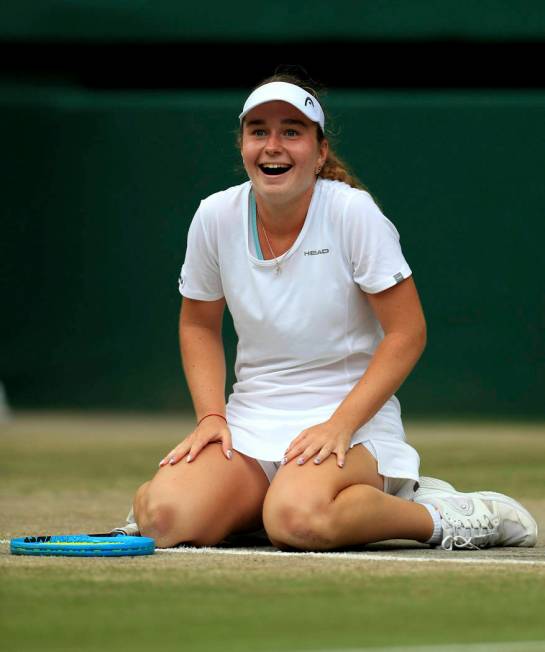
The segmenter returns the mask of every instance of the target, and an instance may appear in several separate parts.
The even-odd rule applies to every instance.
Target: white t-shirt
[[[292,247],[278,259],[282,271],[276,273],[276,260],[260,260],[255,255],[249,222],[250,181],[214,194],[201,202],[189,229],[186,256],[180,275],[180,293],[187,298],[209,301],[225,297],[238,337],[235,371],[237,380],[227,403],[227,415],[235,449],[256,458],[276,461],[282,459],[285,448],[303,429],[326,420],[361,377],[384,334],[364,294],[384,291],[412,274],[402,254],[397,229],[382,213],[368,192],[352,188],[343,182],[318,179],[303,227]],[[394,444],[393,464],[379,461],[379,472],[392,477],[418,478],[418,454],[405,443],[398,399],[393,395],[375,416],[354,434],[351,445],[372,439],[376,448],[382,442]],[[414,457],[409,463],[399,458]]]

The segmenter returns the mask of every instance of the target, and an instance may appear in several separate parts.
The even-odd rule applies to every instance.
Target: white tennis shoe
[[[420,488],[415,492],[414,502],[432,504],[440,513],[443,530],[443,538],[440,546],[445,550],[460,549],[477,549],[498,546],[534,547],[537,542],[537,524],[529,512],[518,502],[504,494],[486,491],[466,493],[459,492],[449,483],[433,478],[423,477],[419,479]]]

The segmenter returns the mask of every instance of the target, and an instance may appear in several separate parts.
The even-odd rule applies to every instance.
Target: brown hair
[[[327,137],[329,144],[328,156],[318,176],[325,179],[335,180],[344,182],[353,187],[370,192],[352,172],[344,161],[336,154],[331,145],[331,141],[333,137],[329,129],[326,126],[326,135],[322,130],[320,125],[316,124],[318,144],[320,143]],[[292,73],[279,72],[267,78],[258,84],[253,90],[271,82],[284,82],[293,84],[302,88],[317,99],[322,104],[315,82],[306,82],[296,75]],[[241,141],[242,125],[239,133],[238,144],[241,145]],[[326,125],[328,121],[328,118],[326,113]]]

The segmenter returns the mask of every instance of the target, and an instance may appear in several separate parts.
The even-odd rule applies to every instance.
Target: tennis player
[[[419,454],[406,442],[396,392],[423,353],[426,340],[426,323],[411,270],[401,250],[398,231],[331,148],[326,137],[325,115],[316,92],[294,76],[278,75],[263,82],[249,95],[240,114],[240,152],[249,180],[203,199],[192,220],[180,282],[181,295],[180,338],[183,365],[197,417],[197,427],[162,459],[155,477],[138,489],[127,529],[154,538],[159,548],[184,543],[200,546],[217,544],[231,534],[253,532],[263,527],[272,544],[281,549],[323,550],[390,539],[410,539],[449,549],[501,545],[534,546],[538,529],[531,515],[517,502],[499,493],[459,493],[449,483],[419,477]],[[228,305],[238,337],[235,386],[225,405],[226,366],[221,333],[223,313]]]

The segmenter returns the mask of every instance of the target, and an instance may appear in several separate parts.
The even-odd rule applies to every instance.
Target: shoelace
[[[467,548],[465,549],[480,550],[479,546],[472,543],[472,537],[465,537],[458,535],[448,535],[442,540],[441,547],[442,548],[451,552],[455,546],[458,549]]]
[[[453,548],[478,550],[485,546],[498,531],[497,525],[486,515],[482,515],[483,522],[479,519],[473,520],[469,518],[462,521],[458,519],[453,520],[443,517],[443,528],[447,535],[442,539],[441,547],[452,552]],[[463,528],[468,532],[468,536],[464,536],[455,532]]]

